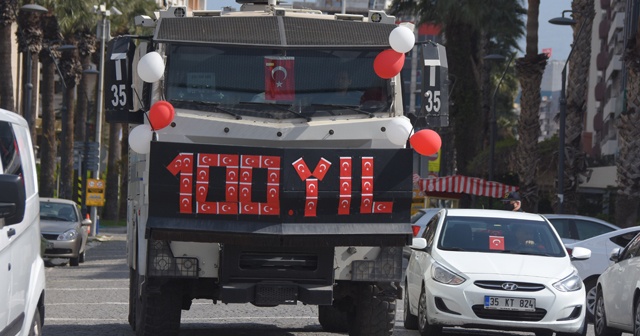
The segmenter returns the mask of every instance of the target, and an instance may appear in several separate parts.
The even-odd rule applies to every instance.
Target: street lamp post
[[[574,50],[575,44],[575,40],[578,40],[584,27],[584,23],[580,27],[575,39],[571,46],[571,48],[564,65],[561,75],[560,111],[559,114],[559,141],[558,164],[557,191],[558,195],[558,205],[557,212],[561,214],[564,212],[564,184],[565,162],[565,142],[566,108],[567,104],[566,97],[566,77],[567,67]],[[550,24],[567,26],[577,24],[574,19],[565,17],[565,13],[572,13],[571,9],[562,11],[562,17],[553,18],[549,20]]]
[[[515,53],[513,53],[510,58],[501,76],[499,81],[494,90],[491,101],[490,122],[490,145],[489,164],[488,181],[494,181],[494,172],[495,150],[496,128],[497,130],[496,119],[496,102],[495,102],[497,93],[502,83],[512,61],[515,56]],[[485,60],[503,60],[506,58],[504,56],[495,54],[491,54],[484,57]],[[489,199],[489,208],[493,208],[493,199]]]
[[[23,95],[23,114],[27,120],[34,123],[33,127],[35,130],[35,120],[38,118],[32,118],[31,114],[32,114],[31,108],[33,91],[32,76],[32,70],[33,64],[32,55],[28,45],[27,45],[24,57],[25,57],[26,61],[26,69],[25,73],[26,81],[24,82]],[[20,11],[34,13],[38,14],[47,13],[48,11],[46,8],[37,4],[26,4],[20,8]],[[33,141],[33,146],[36,146],[36,141]]]

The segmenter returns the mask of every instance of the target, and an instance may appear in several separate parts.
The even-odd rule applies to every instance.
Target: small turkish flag
[[[323,180],[324,176],[325,176],[327,171],[331,165],[331,162],[325,159],[326,158],[321,158],[319,162],[314,170],[313,175],[314,176],[320,180]]]
[[[259,204],[255,202],[250,202],[246,203],[241,203],[240,208],[240,213],[243,214],[250,214],[255,215],[259,214]]]
[[[299,159],[293,162],[292,164],[294,168],[298,174],[301,180],[305,180],[311,176],[313,175],[310,171],[303,158],[299,158]]]
[[[218,202],[219,208],[218,214],[238,214],[238,203],[232,202]]]
[[[239,165],[239,159],[238,155],[230,154],[220,154],[219,157],[219,166],[236,167]]]
[[[226,182],[226,196],[225,200],[229,202],[237,202],[238,200],[238,184],[234,182]]]
[[[351,178],[349,177],[341,177],[340,180],[340,195],[351,195],[352,191],[352,185]]]
[[[374,175],[373,172],[373,157],[362,157],[362,177],[366,176],[371,177]]]
[[[171,163],[167,168],[173,175],[177,175],[180,172],[192,171],[193,157],[193,153],[180,153]]]
[[[201,153],[199,154],[198,155],[198,165],[201,166],[216,166],[218,162],[219,156],[218,154],[207,154]]]
[[[350,213],[351,197],[349,196],[341,196],[339,199],[339,203],[338,214],[341,215],[347,215]]]
[[[191,193],[192,189],[192,182],[193,184],[192,174],[181,173],[181,178],[180,193]]]
[[[393,203],[394,202],[374,202],[373,207],[373,213],[392,213]]]
[[[180,197],[180,205],[181,203],[180,209],[180,213],[192,213],[192,198],[191,193],[187,194],[181,194]]]
[[[352,169],[351,170],[352,158],[350,157],[340,157],[340,177],[351,177]]]
[[[265,100],[281,100],[290,101],[295,100],[295,96],[294,57],[278,56],[265,56]]]
[[[208,166],[204,166],[204,167],[201,166],[197,168],[197,181],[208,182],[209,180],[209,168]]]
[[[243,182],[250,183],[252,182],[252,175],[253,169],[251,168],[240,168],[240,182],[243,183]]]
[[[490,250],[504,250],[504,237],[502,236],[489,236],[489,246]]]
[[[318,180],[316,179],[307,179],[306,182],[306,194],[307,198],[312,197],[316,197],[317,199],[318,193]]]

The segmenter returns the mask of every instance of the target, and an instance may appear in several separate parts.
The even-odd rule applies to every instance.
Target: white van
[[[44,322],[44,299],[45,277],[44,264],[40,254],[39,200],[35,161],[31,139],[27,123],[22,117],[15,113],[0,109],[0,335],[42,335],[42,326]]]

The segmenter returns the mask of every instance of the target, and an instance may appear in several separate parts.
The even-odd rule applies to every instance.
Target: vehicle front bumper
[[[454,326],[503,330],[533,331],[540,330],[551,330],[555,332],[572,333],[578,332],[583,325],[586,309],[584,288],[574,292],[560,292],[547,286],[542,290],[534,292],[487,290],[474,285],[472,280],[468,280],[461,285],[457,286],[446,285],[430,280],[426,287],[428,320],[431,325]],[[484,309],[484,300],[486,295],[493,296],[536,299],[536,312],[519,312]],[[524,281],[524,279],[511,279],[511,281]]]
[[[80,242],[79,244],[80,236],[75,239],[65,241],[48,239],[45,237],[47,240],[47,245],[46,243],[43,257],[47,258],[77,258],[79,255]]]

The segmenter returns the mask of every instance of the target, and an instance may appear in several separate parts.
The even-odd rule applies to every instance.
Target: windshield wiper
[[[215,110],[221,112],[234,116],[236,120],[240,120],[243,118],[240,115],[222,108],[220,107],[220,103],[215,102],[201,101],[190,100],[176,99],[171,99],[172,102],[184,103],[188,104],[201,105],[213,107]]]
[[[356,112],[361,114],[365,114],[369,116],[369,118],[373,118],[375,116],[374,114],[370,112],[364,111],[354,106],[346,105],[332,104],[328,104],[314,103],[310,105],[313,106],[326,107],[333,108],[337,108],[348,109]]]
[[[277,108],[280,110],[291,113],[301,118],[303,118],[308,122],[312,121],[311,117],[303,115],[302,113],[292,110],[290,109],[294,106],[293,105],[287,104],[269,103],[263,102],[249,102],[244,101],[239,103],[241,104],[254,105],[263,105],[272,106]]]

